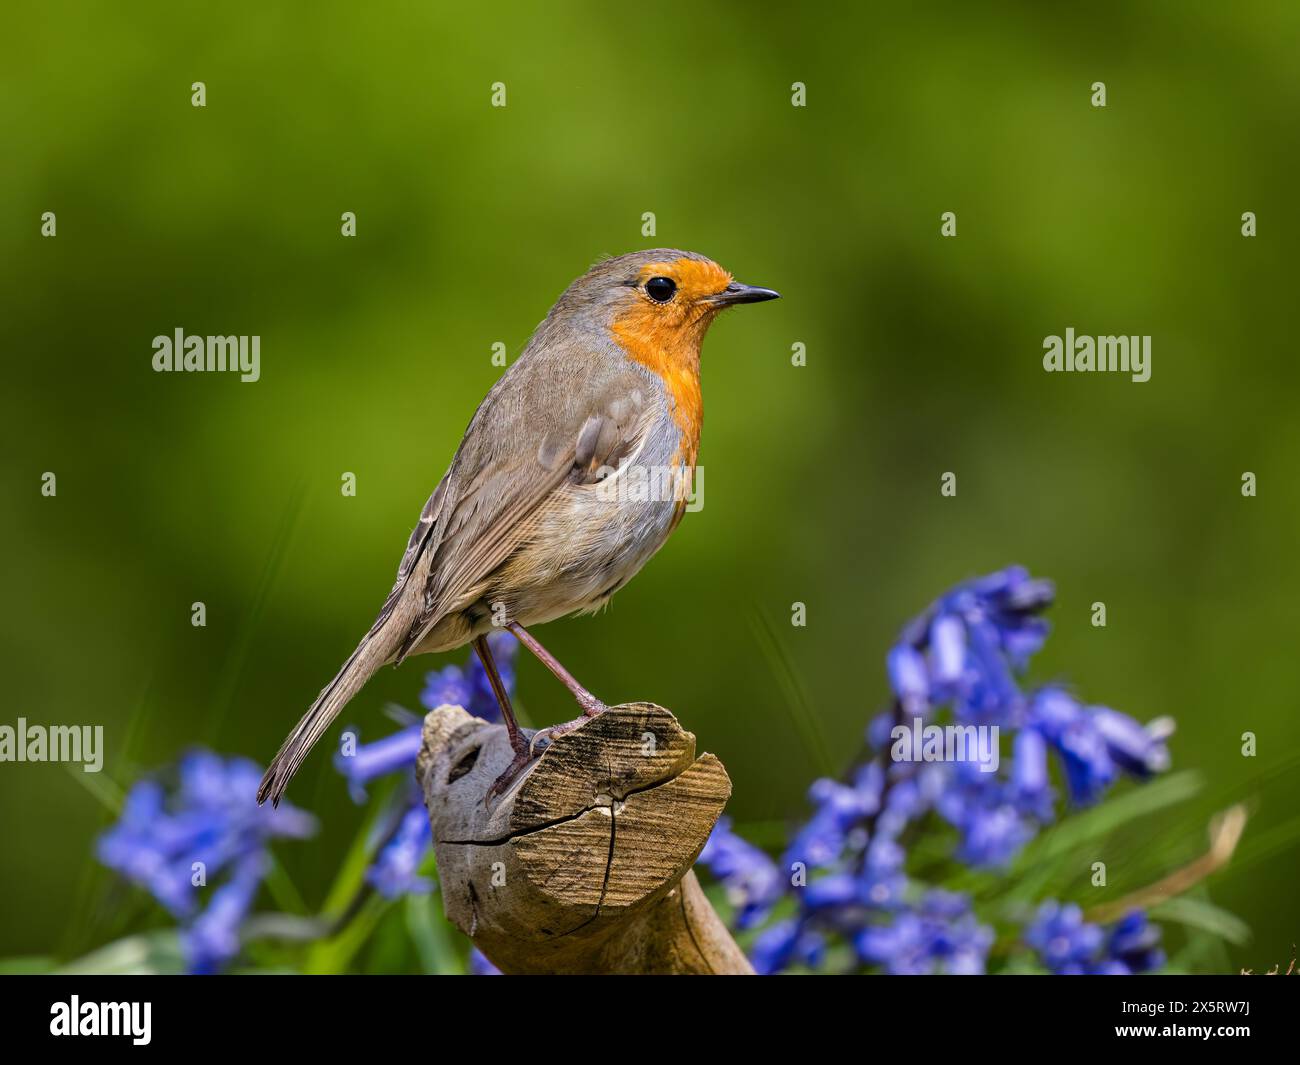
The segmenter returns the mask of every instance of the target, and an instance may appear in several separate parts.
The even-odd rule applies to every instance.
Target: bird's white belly
[[[535,516],[526,543],[505,567],[499,583],[510,614],[525,625],[542,623],[570,613],[596,610],[637,573],[670,536],[689,495],[693,470],[667,457],[659,464],[640,457],[657,449],[646,448],[600,482],[566,485]]]

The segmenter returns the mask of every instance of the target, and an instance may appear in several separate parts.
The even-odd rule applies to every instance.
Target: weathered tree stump
[[[695,737],[682,729],[670,712],[651,703],[618,705],[557,738],[504,794],[487,800],[488,789],[511,761],[512,753],[505,730],[448,705],[427,715],[417,770],[430,818],[446,915],[505,973],[750,973],[751,967],[705,897],[691,868],[732,791],[725,769],[713,754],[695,755]]]

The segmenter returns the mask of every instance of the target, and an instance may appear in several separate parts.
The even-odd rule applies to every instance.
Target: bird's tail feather
[[[289,783],[311,749],[348,702],[361,689],[372,674],[390,657],[392,650],[384,639],[384,626],[377,626],[364,638],[333,679],[322,691],[285,740],[263,777],[257,795],[259,805],[269,799],[277,806]]]

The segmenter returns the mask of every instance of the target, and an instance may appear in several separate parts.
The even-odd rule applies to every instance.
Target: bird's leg
[[[572,693],[582,709],[582,716],[572,721],[540,730],[534,734],[530,746],[534,755],[539,755],[555,738],[580,726],[584,721],[601,713],[607,709],[606,705],[583,686],[530,634],[518,623],[509,623],[508,628],[534,655]]]
[[[517,752],[527,748],[527,742],[520,731],[511,706],[508,694],[501,679],[491,652],[486,636],[480,635],[473,640],[473,646],[478,655],[500,708],[512,748]]]
[[[509,623],[508,628],[533,654],[572,693],[582,709],[584,717],[593,717],[607,709],[606,705],[583,686],[530,634],[518,623]]]
[[[494,662],[486,636],[481,635],[473,640],[473,647],[478,655],[498,703],[515,757],[506,769],[490,788],[488,794],[490,798],[504,791],[533,758],[529,741],[519,729],[507,692]]]

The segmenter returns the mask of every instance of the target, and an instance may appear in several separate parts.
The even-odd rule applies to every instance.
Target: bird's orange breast
[[[688,464],[693,465],[698,451],[702,425],[702,393],[699,374],[699,346],[671,331],[658,328],[637,328],[635,323],[620,322],[613,327],[616,339],[631,358],[649,369],[663,381],[671,407],[671,414],[682,435],[682,449]]]
[[[731,280],[731,275],[712,262],[683,259],[672,263],[651,264],[643,268],[642,275],[646,277],[669,271],[676,280],[681,298],[672,306],[641,302],[623,311],[615,319],[612,326],[614,338],[631,358],[651,370],[663,381],[672,409],[672,415],[682,434],[682,457],[688,466],[693,468],[698,454],[703,415],[700,376],[700,351],[704,336],[716,311],[698,297],[721,291]]]

